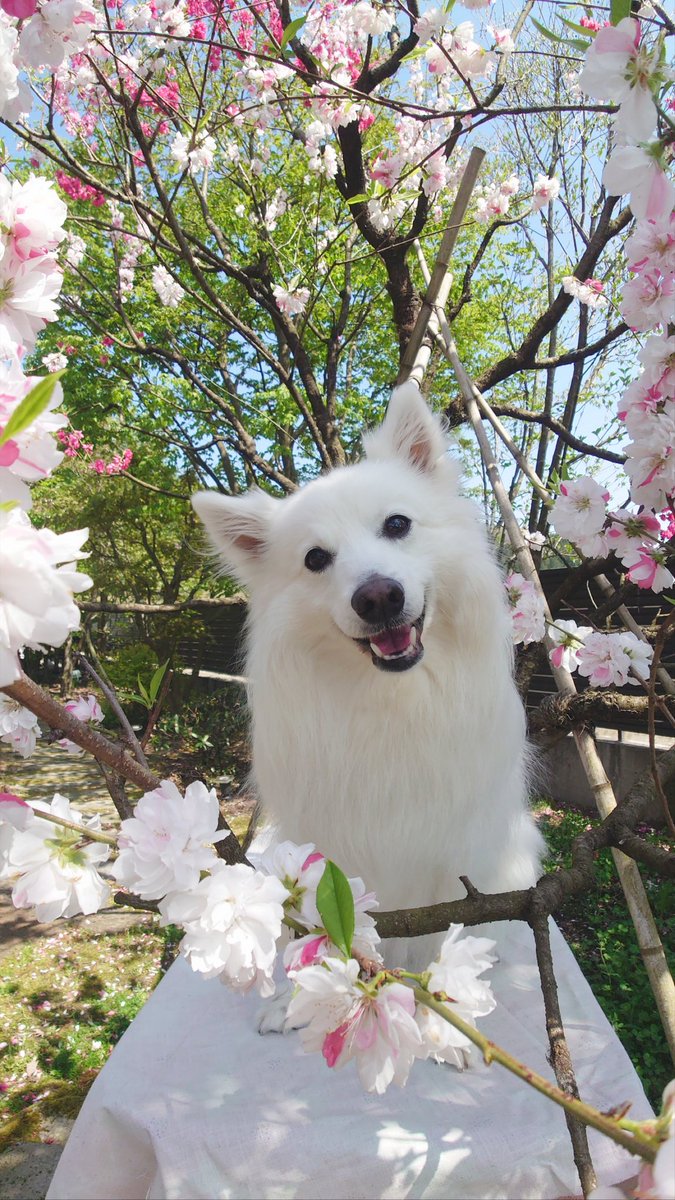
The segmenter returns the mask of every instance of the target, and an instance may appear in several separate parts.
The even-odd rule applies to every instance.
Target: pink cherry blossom
[[[297,288],[293,290],[287,290],[279,285],[275,285],[273,289],[273,294],[277,305],[281,312],[289,316],[301,314],[304,310],[310,298],[310,293],[308,288]]]
[[[512,572],[504,580],[509,602],[511,606],[512,634],[514,644],[522,643],[525,645],[543,639],[545,632],[545,620],[543,603],[533,582],[526,580],[520,573]]]
[[[665,564],[665,551],[638,547],[625,553],[622,558],[623,565],[628,568],[628,579],[642,589],[651,590],[658,593],[675,583],[675,578]]]
[[[665,331],[675,317],[675,276],[665,277],[654,271],[644,271],[625,285],[620,310],[627,324],[637,331],[646,332],[661,324]]]
[[[601,280],[590,278],[582,282],[574,276],[564,276],[562,280],[563,291],[578,299],[580,303],[592,308],[606,307],[607,301],[603,293],[604,286]]]
[[[560,190],[560,182],[556,176],[550,177],[539,175],[534,183],[532,205],[533,211],[538,211],[547,204],[554,201],[558,198]]]
[[[615,129],[626,140],[641,142],[648,140],[656,124],[656,110],[651,89],[659,68],[659,51],[646,48],[641,42],[640,23],[632,18],[624,18],[616,25],[601,28],[586,54],[585,63],[578,80],[579,89],[600,100],[612,100],[619,104],[619,112],[615,120]]]
[[[672,212],[675,202],[675,188],[666,175],[658,159],[652,151],[653,147],[646,149],[636,146],[621,146],[616,148],[604,168],[602,182],[610,195],[630,194],[630,206],[635,217],[656,221]],[[661,150],[658,143],[655,150]]]
[[[579,626],[575,621],[556,618],[554,622],[548,625],[547,634],[553,648],[549,652],[549,660],[554,667],[573,672],[578,665],[580,652],[587,638],[592,632],[591,627]]]
[[[329,1066],[340,1068],[355,1059],[362,1086],[381,1095],[392,1082],[402,1086],[406,1081],[415,1057],[424,1056],[422,1037],[415,1021],[415,1000],[411,989],[401,984],[387,982],[382,986],[360,984],[357,961],[329,958],[320,965],[306,967],[295,975],[296,990],[289,1005],[288,1023],[305,1025],[300,1035],[305,1050],[320,1050]]]

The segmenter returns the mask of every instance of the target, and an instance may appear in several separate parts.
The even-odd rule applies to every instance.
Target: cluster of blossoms
[[[61,383],[53,377],[45,387],[45,381],[23,374],[22,357],[33,349],[38,332],[57,315],[56,302],[63,276],[56,262],[56,250],[63,239],[66,208],[49,182],[32,176],[23,184],[0,175],[0,686],[14,681],[20,676],[19,654],[25,646],[41,650],[45,644],[60,646],[71,631],[79,627],[80,615],[72,595],[92,585],[90,578],[76,569],[88,531],[82,530],[58,535],[48,529],[34,529],[26,513],[31,509],[31,484],[50,475],[64,457],[58,440],[67,418],[57,410],[62,400]],[[3,708],[2,738],[24,753],[36,736],[34,721]],[[30,404],[37,387],[45,390],[41,404]]]
[[[465,1067],[471,1046],[467,1036],[416,999],[412,989],[385,968],[378,950],[379,938],[370,912],[378,903],[359,878],[349,880],[354,929],[346,944],[336,945],[322,915],[321,885],[328,868],[336,870],[311,844],[282,843],[251,857],[252,864],[227,864],[217,856],[214,844],[231,834],[217,829],[219,813],[216,793],[195,781],[182,796],[173,782],[166,780],[139,800],[133,817],[122,822],[117,844],[119,853],[109,872],[117,883],[143,898],[158,900],[162,923],[178,923],[185,930],[180,949],[195,970],[241,991],[257,990],[265,997],[275,993],[273,974],[285,920],[302,935],[285,945],[282,962],[293,989],[286,1025],[300,1027],[304,1048],[321,1052],[329,1067],[340,1067],[354,1059],[364,1088],[381,1093],[393,1082],[403,1085],[415,1060],[431,1058]],[[34,907],[38,921],[96,911],[110,901],[110,886],[99,870],[107,862],[114,839],[102,834],[98,817],[86,820],[61,796],[29,806],[13,795],[0,795],[0,878],[17,876],[11,896],[16,907]],[[495,960],[493,941],[462,935],[462,926],[452,926],[437,959],[415,979],[439,1001],[452,997],[453,1010],[470,1026],[496,1006],[489,984],[481,977]],[[49,822],[46,815],[75,824],[75,829]]]
[[[570,620],[547,621],[540,593],[534,582],[517,573],[512,573],[504,580],[511,609],[513,642],[525,645],[542,640],[546,634],[550,643],[549,658],[552,665],[572,672],[576,671],[594,686],[619,687],[629,684],[637,685],[648,676],[654,651],[650,644],[630,632],[600,633]]]
[[[89,459],[94,449],[93,444],[84,441],[84,433],[80,430],[62,430],[57,433],[57,438],[64,447],[64,457],[74,459],[74,458]],[[125,472],[130,466],[133,459],[133,451],[127,447],[121,454],[114,453],[108,462],[99,457],[88,463],[90,469],[98,475],[116,475]]]
[[[625,247],[631,278],[624,287],[621,308],[622,317],[637,332],[650,334],[639,355],[644,373],[627,389],[619,403],[618,415],[625,423],[629,438],[626,469],[631,483],[631,500],[640,507],[644,529],[648,528],[650,509],[653,516],[670,508],[675,489],[675,338],[668,335],[675,316],[675,187],[666,172],[667,152],[664,144],[654,138],[661,92],[671,77],[664,64],[661,36],[648,42],[638,20],[626,17],[616,27],[606,26],[597,32],[579,79],[579,88],[598,99],[616,101],[620,108],[614,120],[615,148],[604,170],[603,182],[610,195],[627,195],[636,223]],[[633,550],[638,557],[631,567],[635,583],[658,590],[673,579],[664,569],[662,552],[654,541],[653,520],[649,538],[640,546],[637,533],[632,534]]]

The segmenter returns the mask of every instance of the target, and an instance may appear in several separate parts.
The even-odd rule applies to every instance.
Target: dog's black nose
[[[392,620],[399,616],[403,608],[405,596],[402,586],[396,580],[374,575],[355,591],[351,599],[351,606],[364,621],[376,626],[389,624]]]

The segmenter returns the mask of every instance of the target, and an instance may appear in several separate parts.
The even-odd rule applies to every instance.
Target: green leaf
[[[610,17],[611,23],[614,27],[623,19],[631,15],[631,0],[611,0],[610,5]]]
[[[531,17],[532,24],[536,27],[539,32],[549,40],[557,44],[561,43],[564,39],[560,36],[555,34],[533,17]]]
[[[564,24],[575,32],[580,34],[586,38],[592,39],[595,35],[595,31],[588,28],[561,15],[560,18],[564,23]]]
[[[0,446],[15,437],[32,424],[35,419],[46,409],[52,397],[56,383],[65,372],[65,368],[41,378],[25,397],[11,415],[0,436]]]
[[[288,44],[296,35],[304,25],[307,19],[307,14],[293,20],[285,27],[279,49],[283,52]]]
[[[354,901],[350,885],[347,878],[333,862],[327,859],[325,869],[317,889],[316,903],[326,931],[333,942],[345,955],[350,956],[355,924]]]
[[[350,205],[358,203],[362,203],[366,202],[371,198],[365,193],[360,193],[355,195],[348,198],[346,202]]]
[[[166,660],[166,662],[157,668],[152,677],[150,683],[149,692],[150,698],[153,703],[155,701],[165,673],[168,665],[169,660]]]
[[[140,695],[141,693],[142,701],[149,709],[152,703],[149,696],[147,691],[141,681],[140,676],[138,676],[137,679]]]

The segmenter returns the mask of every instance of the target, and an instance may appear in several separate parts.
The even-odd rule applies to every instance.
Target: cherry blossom
[[[670,213],[675,205],[675,188],[666,175],[659,160],[660,144],[646,148],[635,146],[617,146],[604,168],[602,182],[610,195],[630,194],[630,206],[635,217],[656,221],[665,213]]]
[[[638,220],[631,235],[627,240],[625,246],[626,257],[631,271],[636,272],[648,271],[653,272],[658,270],[665,274],[675,272],[675,213],[663,214],[654,220]]]
[[[549,652],[549,660],[554,667],[573,672],[578,665],[580,652],[588,636],[593,632],[591,627],[579,626],[575,621],[556,618],[554,622],[549,624],[547,631],[549,640],[553,647]]]
[[[426,990],[442,999],[450,998],[451,1007],[463,1020],[475,1027],[477,1017],[485,1016],[495,1008],[496,1003],[489,983],[479,978],[496,960],[494,940],[462,935],[463,925],[451,925],[445,938],[439,956],[430,966]],[[434,1011],[420,1004],[417,1009],[415,1018],[427,1053],[438,1061],[447,1062],[461,1069],[465,1066],[471,1044],[466,1036]]]
[[[273,289],[273,294],[279,310],[289,316],[301,314],[304,310],[309,300],[310,293],[308,288],[297,288],[293,290],[287,290],[279,285],[275,285]]]
[[[657,272],[644,271],[625,285],[620,311],[627,324],[635,330],[643,332],[649,331],[660,324],[665,330],[675,317],[675,276],[663,277]]]
[[[648,589],[658,593],[675,583],[675,578],[667,567],[665,551],[638,547],[623,554],[622,559],[623,564],[628,570],[628,579],[642,589]]]
[[[54,410],[63,402],[62,384],[56,381],[47,408],[25,429],[0,447],[0,464],[19,478],[31,482],[49,476],[62,460],[63,455],[54,438],[66,423],[64,414]],[[0,431],[4,427],[21,402],[39,381],[39,377],[25,376],[17,360],[0,363]]]
[[[533,211],[538,211],[547,204],[553,202],[558,198],[560,190],[560,182],[556,176],[548,177],[540,174],[536,179],[534,184],[532,205]]]
[[[37,719],[34,714],[4,693],[0,693],[0,741],[9,745],[24,758],[28,757],[35,751],[36,741],[42,734]]]
[[[545,633],[545,620],[543,604],[534,583],[525,579],[522,575],[512,571],[505,579],[505,585],[511,609],[512,629],[512,636],[515,644],[522,643],[526,645],[542,639]]]
[[[590,684],[600,686],[623,686],[629,683],[635,684],[639,682],[630,675],[631,667],[644,677],[649,674],[649,665],[653,656],[653,648],[631,633],[614,633],[606,634],[594,632],[588,635],[578,655],[578,668],[579,674],[589,679]]]
[[[592,308],[604,307],[607,303],[606,297],[602,294],[604,286],[602,282],[596,279],[589,278],[583,282],[572,276],[564,276],[562,280],[563,291],[578,299],[580,303]]]
[[[300,1034],[304,1048],[309,1051],[321,1051],[329,1067],[342,1067],[355,1058],[361,1083],[366,1090],[382,1094],[392,1081],[401,1087],[405,1083],[415,1058],[422,1055],[422,1038],[415,1020],[415,999],[411,989],[399,983],[386,982],[381,986],[364,984],[359,979],[359,964],[354,960],[328,958],[321,965],[304,967],[294,978],[296,989],[288,1007],[288,1023],[294,1025],[305,1025]]]
[[[18,260],[14,252],[9,250],[0,261],[0,357],[7,358],[20,346],[25,352],[33,349],[37,335],[48,322],[56,318],[58,311],[56,303],[62,284],[62,273],[51,255],[45,255],[23,261]]]
[[[424,45],[433,38],[438,36],[447,20],[449,15],[441,8],[433,7],[424,12],[414,24],[414,31],[418,38],[420,44]]]
[[[143,795],[135,807],[134,816],[121,822],[119,838],[120,853],[112,869],[114,877],[119,883],[147,899],[157,899],[171,892],[183,892],[195,887],[202,871],[211,870],[217,860],[213,843],[229,836],[229,831],[217,830],[219,812],[216,792],[197,780],[190,784],[183,795],[171,780],[163,780],[158,788]]]
[[[170,153],[181,169],[187,168],[191,174],[211,166],[216,150],[216,143],[213,137],[205,133],[200,134],[194,139],[180,133],[175,136],[170,148]]]
[[[610,523],[605,531],[608,548],[612,549],[623,562],[624,555],[633,553],[637,546],[642,546],[645,542],[652,544],[660,539],[661,531],[661,524],[655,515],[645,510],[637,514],[625,511],[621,511],[610,514]]]
[[[152,276],[153,286],[162,304],[167,307],[177,308],[185,295],[185,291],[177,280],[161,265],[153,267]]]
[[[609,493],[590,477],[584,477],[561,484],[560,495],[550,511],[550,519],[557,533],[578,545],[583,553],[589,555],[602,554],[605,550],[605,541],[602,531],[606,513],[606,503],[609,499]]]
[[[623,139],[638,142],[647,141],[655,128],[657,115],[651,89],[658,82],[660,49],[658,43],[652,51],[642,45],[640,23],[632,18],[624,18],[616,25],[601,28],[586,54],[585,63],[578,80],[578,88],[597,99],[619,103],[619,112],[614,122],[616,131]]]
[[[276,955],[276,944],[281,932],[284,901],[289,893],[278,878],[264,875],[243,864],[228,865],[218,858],[210,866],[210,873],[190,890],[169,894],[159,905],[164,923],[178,923],[186,932],[180,947],[193,969],[208,978],[219,977],[235,990],[248,991],[255,986],[263,996],[273,995],[275,989],[272,972]]]
[[[50,0],[42,5],[22,28],[19,44],[23,62],[28,66],[58,68],[68,56],[82,49],[88,40],[96,20],[96,14],[92,5],[83,0]]]
[[[41,360],[43,364],[50,373],[54,373],[62,370],[66,368],[68,364],[68,360],[67,356],[60,352],[55,352],[45,355]]]
[[[96,816],[85,819],[79,811],[72,809],[68,800],[57,793],[51,803],[36,801],[32,806],[34,819],[27,822],[24,830],[14,832],[6,856],[6,864],[2,873],[6,876],[20,875],[12,890],[12,900],[16,908],[35,907],[36,920],[47,923],[59,917],[97,911],[109,901],[110,888],[95,869],[109,857],[110,847],[97,841],[82,845],[87,829],[100,831],[100,818]],[[42,810],[81,826],[82,832],[78,833],[38,818]],[[0,820],[5,816],[0,808]]]
[[[0,513],[0,687],[21,677],[17,654],[24,645],[39,649],[44,643],[54,646],[61,645],[69,633],[79,627],[80,613],[73,600],[73,593],[87,589],[93,582],[88,576],[76,570],[76,560],[87,556],[81,548],[88,535],[87,529],[57,535],[48,529],[34,529],[23,512],[15,510]]]

